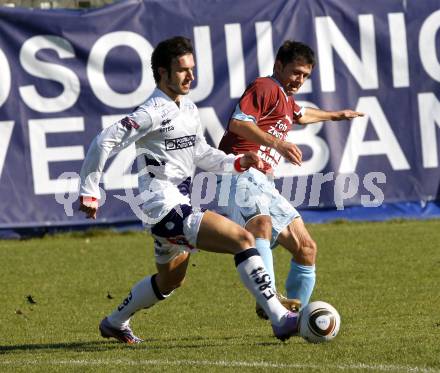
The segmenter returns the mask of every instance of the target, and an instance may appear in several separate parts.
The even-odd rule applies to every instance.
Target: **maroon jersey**
[[[301,107],[297,105],[292,96],[287,96],[278,82],[270,77],[262,77],[256,79],[246,90],[237,105],[236,109],[231,118],[244,121],[249,121],[249,125],[257,125],[262,130],[280,139],[285,140],[288,133],[292,127],[292,123],[296,122],[301,116],[303,111]],[[251,142],[229,131],[228,127],[219,145],[219,149],[227,153],[241,154],[250,151],[255,151],[264,162],[266,171],[277,166],[282,156],[275,149]]]

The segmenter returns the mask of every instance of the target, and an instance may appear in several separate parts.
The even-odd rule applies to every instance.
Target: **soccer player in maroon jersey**
[[[258,78],[247,87],[230,119],[227,129],[218,147],[227,153],[242,154],[251,150],[256,152],[265,163],[264,172],[251,169],[233,178],[230,198],[234,198],[222,212],[251,232],[256,239],[257,247],[274,284],[274,274],[271,249],[277,242],[292,254],[290,269],[286,282],[287,297],[299,300],[303,306],[309,302],[315,283],[315,261],[317,250],[317,245],[308,232],[302,219],[296,210],[276,189],[271,176],[282,157],[294,165],[301,166],[302,156],[301,150],[293,143],[285,140],[293,123],[308,124],[323,121],[333,121],[350,120],[364,114],[352,110],[328,111],[307,107],[300,107],[295,101],[293,96],[299,89],[310,75],[315,64],[314,52],[310,47],[300,42],[287,40],[278,50],[275,61],[272,76]],[[261,318],[266,316],[257,303],[257,312]]]

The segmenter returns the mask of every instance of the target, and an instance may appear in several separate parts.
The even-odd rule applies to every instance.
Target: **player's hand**
[[[277,150],[279,154],[285,158],[286,160],[295,165],[299,165],[300,166],[302,162],[302,153],[298,146],[290,142],[281,140],[278,139],[274,146],[275,150]]]
[[[86,218],[89,219],[96,219],[99,201],[95,198],[93,197],[81,196],[80,198],[80,202],[79,211],[82,211],[86,213]]]
[[[246,152],[240,159],[240,165],[242,169],[247,169],[251,167],[253,167],[260,171],[264,169],[264,164],[260,157],[254,152]]]
[[[345,120],[349,120],[353,119],[357,117],[361,117],[365,115],[365,114],[361,112],[357,112],[349,109],[345,109],[340,111],[335,112],[334,117],[333,115],[332,120],[336,121]]]

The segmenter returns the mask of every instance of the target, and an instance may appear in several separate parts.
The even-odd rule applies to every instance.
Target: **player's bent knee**
[[[256,237],[270,238],[271,237],[272,229],[272,224],[270,216],[262,215],[256,217],[252,219],[246,224],[245,228],[249,231]]]
[[[243,244],[243,248],[248,249],[246,248],[254,247],[255,245],[255,240],[253,235],[249,232],[245,230],[244,229],[242,243]]]
[[[237,233],[236,238],[236,243],[237,245],[234,251],[234,255],[238,252],[255,246],[255,240],[253,235],[249,232],[243,228],[240,227],[240,229]]]

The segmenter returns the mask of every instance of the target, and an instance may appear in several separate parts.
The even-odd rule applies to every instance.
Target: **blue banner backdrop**
[[[176,35],[185,35],[194,40],[197,64],[196,79],[191,96],[199,107],[209,141],[217,145],[230,113],[244,89],[255,77],[271,74],[275,52],[284,39],[296,39],[309,44],[316,52],[318,61],[311,78],[295,98],[305,105],[331,109],[351,108],[365,112],[366,116],[352,122],[322,123],[294,129],[288,136],[304,150],[305,162],[301,168],[281,164],[279,186],[290,200],[306,212],[365,206],[367,218],[373,206],[414,202],[422,204],[439,199],[439,157],[438,145],[440,118],[440,12],[438,0],[409,1],[279,0],[230,0],[214,1],[198,0],[142,1],[129,0],[95,10],[73,12],[0,7],[0,228],[80,224],[86,221],[72,210],[79,170],[90,141],[102,127],[109,125],[146,99],[155,87],[148,63],[154,46],[162,39]],[[102,186],[106,193],[106,200],[97,223],[127,222],[137,219],[124,200],[124,189],[136,188],[135,170],[126,170],[127,163],[135,153],[130,147],[109,162]]]

